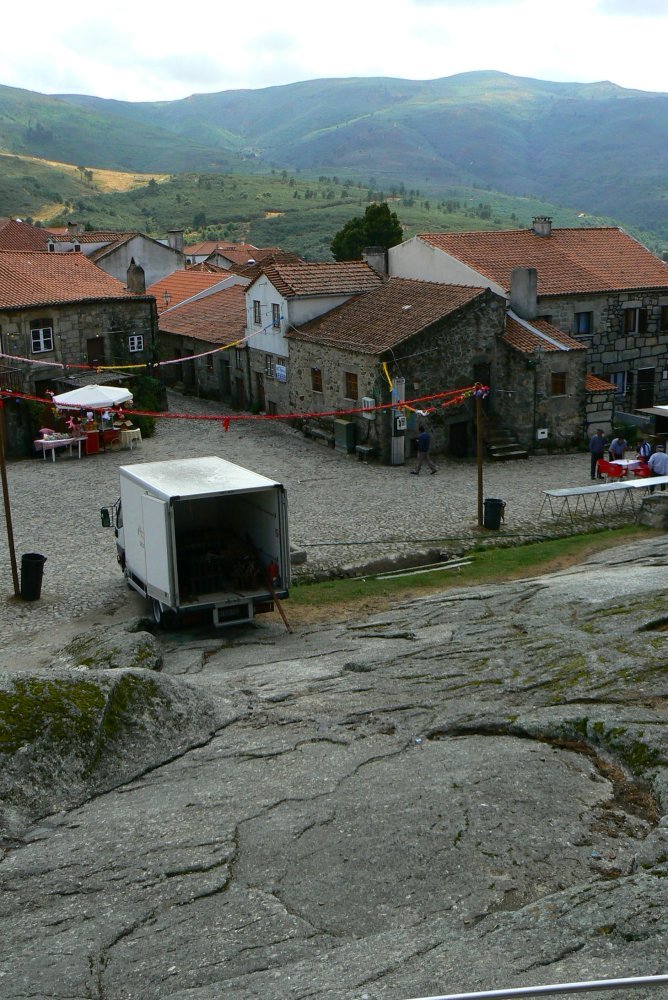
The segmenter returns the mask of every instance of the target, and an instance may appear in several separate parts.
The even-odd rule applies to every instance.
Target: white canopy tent
[[[127,403],[132,403],[133,398],[131,392],[123,388],[105,385],[91,384],[53,396],[53,404],[60,409],[105,409]]]

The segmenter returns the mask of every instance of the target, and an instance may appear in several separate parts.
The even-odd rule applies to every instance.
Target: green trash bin
[[[21,598],[27,601],[36,600],[40,598],[43,575],[43,569],[46,557],[37,553],[28,553],[22,555],[21,562],[21,575],[20,594]]]
[[[505,504],[501,499],[492,498],[484,499],[484,515],[483,524],[485,528],[492,529],[499,529]]]

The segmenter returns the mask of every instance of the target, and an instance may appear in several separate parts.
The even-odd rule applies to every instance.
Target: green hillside
[[[151,175],[117,173],[0,154],[0,216],[16,215],[39,224],[62,225],[72,218],[92,229],[139,230],[160,238],[171,228],[183,228],[188,242],[210,239],[246,240],[258,246],[280,246],[310,259],[328,259],[331,236],[353,216],[361,216],[369,202],[385,199],[399,216],[407,239],[418,232],[525,227],[536,214],[551,214],[557,225],[609,224],[611,220],[582,216],[541,201],[471,188],[448,187],[440,197],[400,184],[383,189],[347,179],[321,175],[316,180],[287,170],[275,171],[265,176],[237,174],[197,174]],[[645,233],[644,242],[653,240]]]
[[[125,191],[102,190],[96,181],[36,168],[20,173],[8,169],[9,157],[0,158],[0,213],[49,218],[74,211],[91,224],[159,231],[177,225],[201,232],[207,225],[238,232],[278,232],[282,246],[296,238],[311,249],[328,244],[333,229],[382,193],[397,198],[393,206],[408,229],[528,225],[534,210],[552,215],[557,224],[602,219],[622,225],[656,251],[668,250],[668,184],[662,166],[668,143],[668,95],[627,90],[610,84],[558,84],[481,71],[424,82],[385,78],[317,80],[271,88],[196,95],[177,102],[130,103],[77,95],[46,96],[0,86],[0,152],[83,166],[96,178],[100,169],[158,175]],[[454,202],[467,206],[437,215],[435,205]]]

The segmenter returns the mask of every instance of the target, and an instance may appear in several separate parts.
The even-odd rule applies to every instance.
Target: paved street
[[[36,632],[97,608],[108,608],[126,599],[127,592],[116,561],[113,531],[101,527],[99,509],[118,498],[118,466],[150,461],[215,454],[285,483],[288,493],[292,547],[306,551],[307,563],[297,571],[326,572],[339,567],[361,566],[372,560],[433,549],[452,550],[481,537],[535,537],[555,533],[550,518],[539,519],[543,489],[590,484],[588,454],[548,456],[484,467],[484,496],[503,499],[507,503],[505,524],[498,533],[477,528],[476,469],[474,461],[447,461],[436,455],[438,474],[411,476],[408,468],[368,464],[304,438],[300,432],[276,421],[233,422],[226,434],[220,422],[160,419],[154,436],[137,449],[78,459],[59,454],[54,464],[49,457],[12,461],[7,468],[17,558],[27,551],[46,555],[42,599],[34,603],[14,600],[4,520],[0,532],[3,600],[0,604],[0,620],[6,649],[17,633]],[[170,394],[170,413],[224,414],[222,404]]]

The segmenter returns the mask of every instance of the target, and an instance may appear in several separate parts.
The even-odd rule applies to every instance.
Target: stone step
[[[528,459],[528,452],[518,447],[516,448],[501,449],[489,448],[489,457],[491,460],[500,461],[522,459]]]

